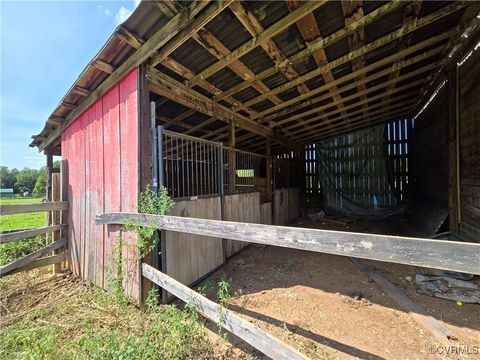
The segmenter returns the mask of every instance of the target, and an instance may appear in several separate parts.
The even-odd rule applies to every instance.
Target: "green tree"
[[[36,194],[45,194],[46,192],[46,173],[44,169],[40,169],[39,174],[35,183],[35,185],[33,189],[33,193]]]
[[[0,188],[13,188],[16,182],[15,173],[12,174],[12,171],[17,169],[13,169],[11,172],[8,168],[9,167],[1,166],[0,166]]]
[[[18,192],[22,193],[26,191],[32,193],[39,174],[39,171],[35,169],[24,168],[23,170],[19,171],[17,175],[16,176],[16,181],[15,186],[18,191]]]

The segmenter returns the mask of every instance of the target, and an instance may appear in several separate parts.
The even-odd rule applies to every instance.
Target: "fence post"
[[[52,173],[51,178],[51,201],[56,202],[61,200],[61,181],[59,173]],[[52,211],[50,217],[52,223],[48,225],[59,225],[61,220],[61,211]],[[52,235],[52,242],[58,241],[61,237],[60,231],[55,231]],[[53,265],[53,274],[58,274],[61,270],[61,265],[62,264],[58,263]],[[61,250],[55,250],[53,254],[59,254]]]
[[[67,160],[60,160],[60,197],[61,201],[68,201],[68,164]],[[68,264],[67,262],[69,258],[68,255],[69,248],[68,247],[68,229],[61,231],[61,238],[67,238],[67,246],[65,247],[66,259],[63,264],[58,264],[59,267],[68,268]],[[60,222],[63,224],[68,223],[68,211],[60,211]]]

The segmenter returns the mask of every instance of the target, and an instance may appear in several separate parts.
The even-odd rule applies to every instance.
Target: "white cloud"
[[[106,16],[111,16],[112,14],[110,10],[102,5],[98,5],[98,9],[103,12]]]
[[[119,10],[117,12],[115,16],[115,20],[117,24],[117,25],[122,23],[131,15],[133,11],[128,9],[123,6],[121,6]]]
[[[140,4],[141,0],[134,0],[134,9]]]

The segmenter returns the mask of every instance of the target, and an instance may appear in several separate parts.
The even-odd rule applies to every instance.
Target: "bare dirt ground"
[[[420,326],[358,268],[346,257],[280,248],[251,245],[230,260],[225,267],[205,281],[215,283],[223,276],[231,282],[233,296],[229,303],[229,308],[239,313],[313,359],[405,359],[480,358],[480,354],[451,355],[445,354],[445,350],[425,329]],[[452,346],[468,346],[470,353],[480,345],[480,306],[466,304],[459,306],[454,302],[433,298],[418,292],[415,284],[404,280],[406,276],[415,277],[415,267],[370,261],[380,273],[404,291],[413,300],[426,309],[428,313],[443,323],[457,340],[452,341]],[[295,226],[331,228],[339,229],[338,225],[307,221],[298,221]],[[347,230],[375,232],[372,228],[364,229],[366,225],[349,225]],[[392,224],[385,232],[395,233],[394,228],[399,224]],[[214,299],[214,289],[206,294]]]

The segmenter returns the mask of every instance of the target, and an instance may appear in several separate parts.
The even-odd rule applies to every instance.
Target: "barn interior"
[[[60,142],[56,138],[67,121],[82,110],[82,100],[105,90],[105,81],[130,66],[139,66],[140,175],[142,187],[151,184],[156,191],[164,185],[175,202],[173,215],[266,224],[285,225],[480,242],[480,124],[479,117],[480,6],[479,2],[407,1],[326,1],[306,2],[288,0],[270,1],[194,3],[186,1],[162,1],[142,2],[129,19],[119,27],[59,105],[32,144],[52,154],[61,154]],[[231,257],[245,248],[247,243],[192,235],[163,231],[159,247],[152,261],[164,272],[186,284],[197,284],[222,268]],[[152,41],[160,44],[153,53],[142,52]],[[461,326],[476,328],[471,322]]]

